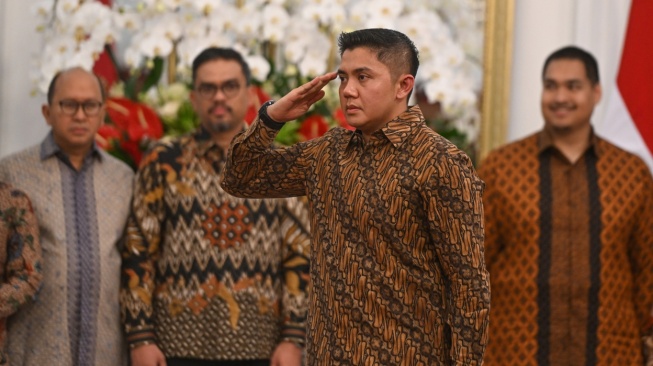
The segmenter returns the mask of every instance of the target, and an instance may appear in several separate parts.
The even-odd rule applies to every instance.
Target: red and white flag
[[[653,173],[653,0],[632,0],[619,69],[616,81],[616,87],[609,96],[605,114],[605,120],[598,132],[607,139],[619,146],[640,156],[648,165]]]

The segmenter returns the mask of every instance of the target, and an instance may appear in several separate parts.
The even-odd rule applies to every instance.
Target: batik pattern
[[[35,300],[9,319],[7,348],[12,364],[28,366],[45,365],[72,365],[82,361],[96,366],[123,365],[127,364],[125,343],[120,323],[119,288],[120,280],[120,249],[132,195],[133,172],[126,164],[96,148],[87,158],[86,163],[93,166],[87,173],[92,174],[82,190],[74,190],[66,176],[75,175],[70,169],[68,160],[49,134],[42,143],[6,157],[0,160],[0,178],[25,192],[32,202],[39,226],[40,241],[43,254],[43,283]],[[84,257],[89,252],[70,252],[81,238],[75,223],[86,225],[92,234],[82,244],[92,250],[93,258]],[[93,305],[84,307],[91,312],[79,315],[84,321],[71,322],[71,309],[82,309],[84,303]],[[78,284],[81,275],[92,291],[75,291],[70,285]],[[81,203],[83,193],[86,211],[67,210],[73,201]],[[86,277],[82,265],[93,272],[93,277]],[[80,260],[74,264],[68,261],[74,256]],[[70,217],[71,212],[85,217]],[[81,345],[83,349],[75,349],[74,344]]]
[[[312,298],[310,302],[307,341],[307,365],[481,365],[486,343],[490,300],[489,283],[483,256],[482,182],[477,176],[469,158],[448,141],[427,127],[418,107],[412,107],[378,131],[365,144],[360,133],[338,128],[332,129],[323,137],[285,148],[274,148],[272,143],[277,131],[257,120],[248,131],[234,139],[223,186],[231,193],[251,197],[306,195],[310,201],[312,236],[311,267]]]
[[[577,162],[571,163],[554,147],[548,133],[541,132],[492,152],[481,165],[480,174],[486,183],[485,207],[486,221],[486,258],[492,281],[492,318],[486,365],[607,365],[642,365],[643,337],[650,336],[653,323],[650,313],[653,300],[653,180],[645,164],[638,158],[593,135],[590,146]]]
[[[8,317],[16,312],[27,303],[33,300],[42,280],[42,267],[41,250],[38,233],[38,224],[29,198],[21,191],[12,187],[0,181],[0,277],[1,281],[0,286],[0,365],[8,362],[5,350],[6,328],[6,321]]]
[[[225,193],[220,186],[225,154],[203,129],[194,134],[160,142],[145,157],[136,179],[132,215],[129,221],[126,245],[123,252],[123,286],[121,298],[124,325],[130,343],[154,341],[168,357],[220,360],[268,359],[282,337],[293,337],[304,342],[307,307],[309,224],[304,205],[298,198],[265,200],[237,198]]]

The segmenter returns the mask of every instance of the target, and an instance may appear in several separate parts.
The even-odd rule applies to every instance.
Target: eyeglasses
[[[220,85],[209,83],[201,83],[196,89],[200,96],[206,99],[214,98],[218,91],[222,91],[222,92],[226,98],[231,98],[235,96],[239,91],[241,86],[237,81],[232,80],[224,83]]]
[[[63,100],[58,103],[63,113],[67,115],[72,116],[76,114],[80,106],[81,106],[86,116],[93,117],[91,116],[96,116],[99,112],[103,103],[98,101],[88,100],[83,102],[79,102],[74,100]]]

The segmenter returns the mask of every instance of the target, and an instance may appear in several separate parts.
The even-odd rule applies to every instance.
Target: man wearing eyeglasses
[[[250,69],[240,54],[232,49],[209,48],[198,54],[193,63],[191,101],[201,124],[197,132],[178,138],[159,142],[144,158],[137,174],[132,208],[123,255],[123,276],[121,296],[122,313],[133,366],[192,366],[197,365],[300,366],[304,341],[307,304],[309,226],[306,208],[297,198],[264,200],[236,198],[223,191],[220,185],[228,148],[233,137],[245,128],[244,117],[255,95],[250,85]]]
[[[34,302],[8,320],[8,354],[12,365],[121,365],[126,363],[126,351],[120,325],[120,310],[118,301],[121,258],[119,249],[127,219],[132,192],[133,172],[128,166],[99,149],[94,142],[95,135],[105,117],[104,90],[97,76],[80,68],[73,68],[58,73],[50,83],[46,103],[42,108],[42,113],[51,130],[42,143],[0,160],[0,178],[25,192],[31,199],[38,222],[43,256],[43,285]]]

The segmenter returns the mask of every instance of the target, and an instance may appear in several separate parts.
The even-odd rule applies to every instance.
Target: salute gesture
[[[420,107],[408,105],[419,63],[418,50],[405,34],[390,29],[372,28],[341,34],[338,39],[341,59],[336,72],[326,73],[294,89],[277,101],[265,103],[259,110],[258,120],[234,139],[229,151],[221,185],[225,192],[238,197],[265,198],[306,196],[310,213],[311,244],[309,248],[311,292],[307,309],[305,363],[309,365],[360,364],[375,362],[382,364],[482,364],[486,345],[490,303],[490,285],[483,258],[482,181],[478,178],[469,157],[426,125]],[[304,116],[312,105],[325,96],[323,88],[337,76],[340,80],[338,94],[346,123],[357,131],[336,127],[321,136],[285,148],[273,144],[284,123]],[[402,288],[411,287],[411,300],[407,301]],[[391,304],[387,306],[369,306],[365,304]],[[365,330],[352,333],[351,328]]]
[[[298,118],[307,112],[312,105],[324,97],[325,93],[322,89],[332,80],[336,78],[337,72],[331,72],[317,77],[312,80],[294,89],[273,104],[268,107],[267,112],[268,116],[273,120],[280,123],[290,121]]]

